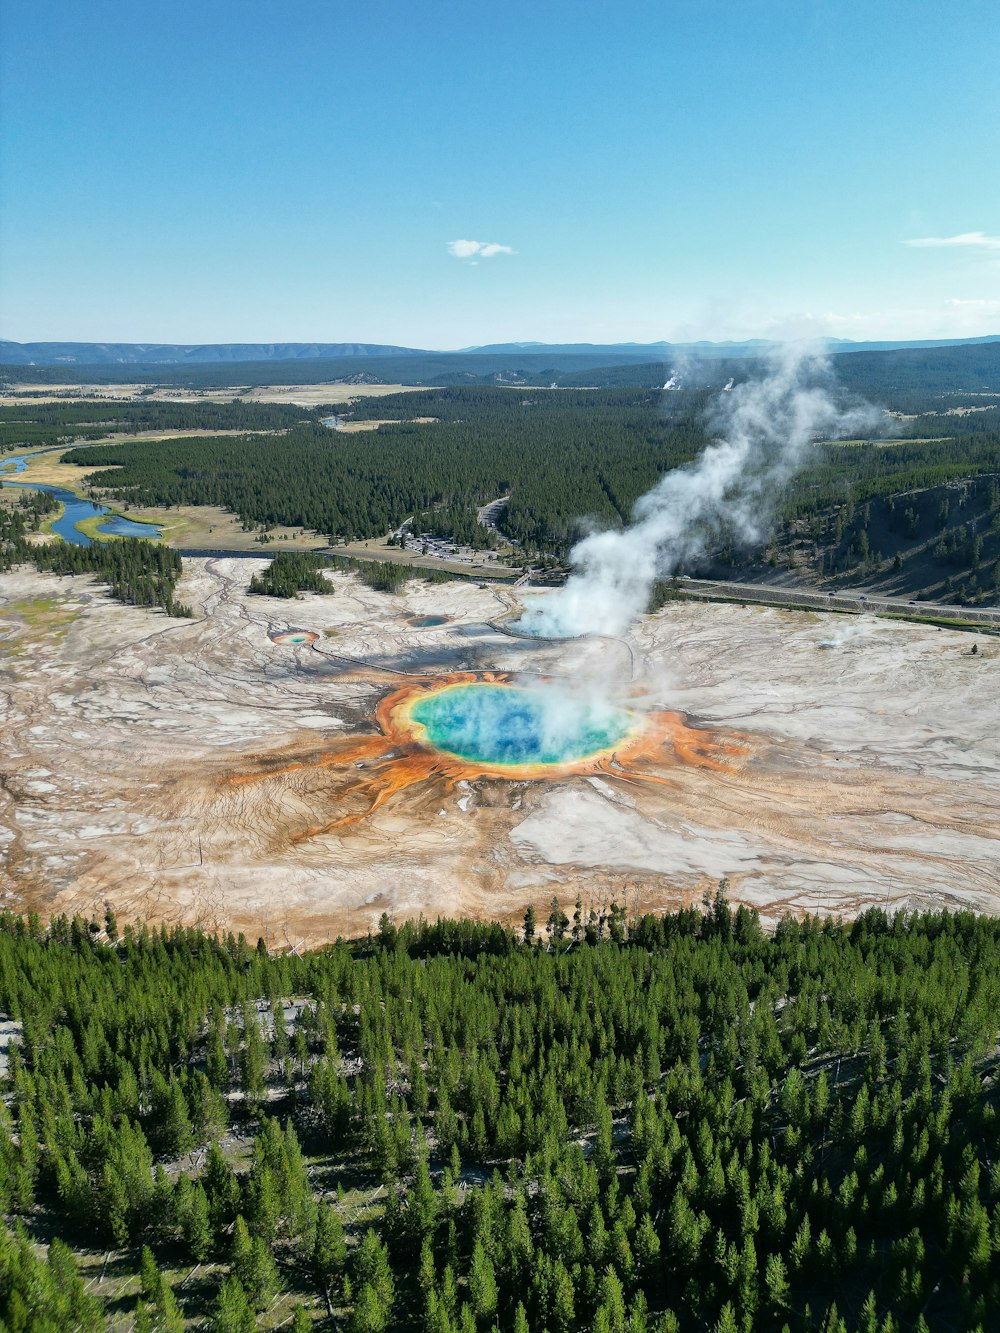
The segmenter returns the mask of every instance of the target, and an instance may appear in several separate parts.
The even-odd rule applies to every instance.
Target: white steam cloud
[[[711,422],[716,438],[693,463],[669,472],[634,506],[632,522],[625,529],[593,532],[572,547],[569,558],[573,571],[563,587],[528,607],[519,624],[530,633],[555,637],[597,633],[620,635],[646,610],[653,584],[704,553],[723,535],[736,544],[751,544],[764,539],[778,491],[800,466],[812,441],[844,437],[873,428],[881,415],[868,405],[843,409],[834,400],[829,362],[801,346],[779,349],[765,378],[744,382],[719,397]]]

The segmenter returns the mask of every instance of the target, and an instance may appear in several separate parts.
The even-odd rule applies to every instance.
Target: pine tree
[[[788,1305],[790,1290],[785,1262],[780,1253],[774,1252],[768,1257],[765,1267],[765,1283],[767,1288],[769,1303],[776,1309],[782,1309]]]
[[[218,1144],[213,1142],[209,1148],[201,1180],[208,1202],[210,1221],[216,1241],[220,1240],[223,1233],[235,1219],[239,1207],[240,1197],[239,1182],[227,1162]]]
[[[477,1320],[486,1320],[492,1317],[497,1308],[498,1290],[494,1267],[487,1255],[481,1241],[477,1240],[473,1247],[468,1281],[472,1307]]]
[[[304,1306],[297,1304],[294,1308],[290,1328],[290,1333],[309,1333],[313,1326],[313,1322],[309,1316]]]
[[[598,1315],[602,1314],[608,1333],[625,1333],[626,1319],[626,1311],[624,1293],[621,1282],[613,1268],[608,1265],[601,1278],[598,1289]]]
[[[219,1293],[211,1325],[213,1333],[256,1333],[257,1323],[250,1300],[238,1279],[233,1275],[224,1280]]]
[[[454,1333],[454,1326],[443,1300],[435,1290],[431,1289],[426,1294],[425,1325],[426,1333]]]
[[[349,1323],[350,1333],[383,1333],[389,1324],[390,1311],[373,1285],[366,1282],[358,1289]]]
[[[161,1276],[151,1249],[147,1245],[143,1245],[140,1260],[140,1279],[142,1291],[147,1300],[155,1302],[159,1293],[161,1282]]]
[[[176,1298],[167,1280],[161,1280],[158,1296],[156,1302],[157,1315],[154,1324],[155,1333],[184,1333],[185,1322],[178,1306]]]
[[[634,1249],[637,1262],[644,1277],[648,1278],[659,1264],[661,1246],[659,1237],[654,1227],[650,1214],[645,1212],[637,1228]]]
[[[128,1200],[124,1183],[116,1170],[110,1163],[106,1163],[102,1172],[98,1201],[101,1220],[106,1233],[116,1247],[124,1247],[128,1242],[130,1232]]]
[[[194,1183],[186,1194],[183,1206],[178,1201],[177,1216],[183,1238],[194,1258],[201,1263],[208,1255],[212,1247],[213,1237],[209,1201],[200,1181]],[[181,1180],[188,1179],[182,1175]]]
[[[256,1164],[251,1171],[246,1190],[246,1203],[249,1222],[255,1235],[259,1236],[269,1245],[273,1243],[276,1235],[278,1221],[282,1213],[282,1203],[273,1174],[269,1166]]]
[[[355,1292],[355,1309],[352,1318],[352,1328],[358,1333],[380,1333],[389,1323],[395,1290],[386,1247],[381,1243],[373,1230],[368,1228],[355,1253],[352,1269],[353,1284]]]
[[[535,939],[537,924],[536,914],[534,906],[529,904],[524,916],[524,939],[526,943],[532,944]]]
[[[740,1333],[740,1327],[732,1304],[727,1302],[723,1307],[714,1328],[713,1333]]]
[[[243,1023],[243,1042],[240,1054],[240,1070],[241,1088],[247,1101],[256,1105],[262,1100],[265,1089],[264,1076],[266,1064],[266,1054],[255,1011],[249,1006],[244,1006]]]
[[[558,944],[564,939],[569,920],[561,908],[557,896],[553,896],[550,905],[550,912],[546,925],[551,938],[552,942]]]
[[[418,1161],[413,1184],[407,1197],[405,1217],[407,1229],[413,1237],[420,1238],[432,1232],[437,1222],[438,1203],[426,1159],[422,1155]]]
[[[211,1028],[206,1042],[206,1070],[209,1081],[213,1088],[220,1091],[227,1091],[229,1084],[229,1068],[221,1028],[217,1025]]]
[[[279,1283],[276,1266],[267,1245],[259,1236],[251,1236],[242,1216],[237,1216],[234,1228],[231,1264],[233,1274],[237,1279],[254,1309],[264,1309],[277,1290]]]
[[[335,1208],[323,1202],[319,1207],[312,1258],[313,1273],[320,1289],[327,1297],[340,1279],[346,1265],[346,1245],[343,1225]]]
[[[573,1328],[575,1321],[575,1290],[570,1274],[560,1259],[556,1259],[551,1270],[551,1280],[549,1290],[549,1325],[554,1333],[566,1333]]]
[[[164,1151],[171,1156],[179,1156],[189,1151],[194,1144],[195,1139],[183,1090],[179,1081],[174,1078],[169,1084],[166,1103],[162,1110],[162,1118],[160,1126],[160,1138]]]

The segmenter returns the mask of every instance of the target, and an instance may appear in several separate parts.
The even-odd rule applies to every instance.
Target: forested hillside
[[[1000,601],[1000,434],[900,445],[887,449],[873,444],[825,449],[826,461],[810,470],[791,493],[779,515],[778,535],[771,549],[771,558],[807,577],[820,576],[847,584],[861,582],[891,593],[964,602]]]
[[[721,892],[705,911],[630,920],[623,904],[566,918],[555,904],[544,933],[529,912],[524,933],[464,922],[395,927],[385,917],[376,938],[303,956],[184,930],[119,929],[110,909],[102,921],[0,917],[0,1008],[19,1025],[0,1110],[0,1196],[9,1227],[0,1246],[0,1312],[8,1330],[336,1327],[362,1333],[379,1330],[718,1333],[949,1333],[995,1329],[1000,1300],[1000,1148],[997,1129],[997,1041],[1000,1031],[1000,923],[976,916],[864,914],[854,925],[787,920],[770,936],[744,908],[733,914]]]

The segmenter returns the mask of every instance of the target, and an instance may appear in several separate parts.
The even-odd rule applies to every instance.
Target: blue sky
[[[1000,20],[994,0],[865,0],[667,0],[609,5],[515,0],[502,6],[371,0],[197,0],[4,0],[2,46],[2,336],[23,340],[222,341],[359,340],[446,348],[496,340],[597,341],[709,338],[820,332],[847,338],[957,336],[1000,332]]]

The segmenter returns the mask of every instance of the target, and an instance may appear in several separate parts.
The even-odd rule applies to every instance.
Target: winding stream
[[[154,539],[160,536],[161,530],[158,526],[129,519],[113,513],[109,508],[81,498],[65,488],[51,485],[21,482],[7,479],[26,470],[28,459],[34,455],[29,453],[0,459],[0,484],[6,487],[36,490],[50,494],[62,503],[64,511],[51,525],[52,531],[71,544],[86,546],[91,544],[91,539],[76,526],[81,522],[100,515],[111,515],[106,521],[99,524],[96,530],[101,536],[122,536]]]

